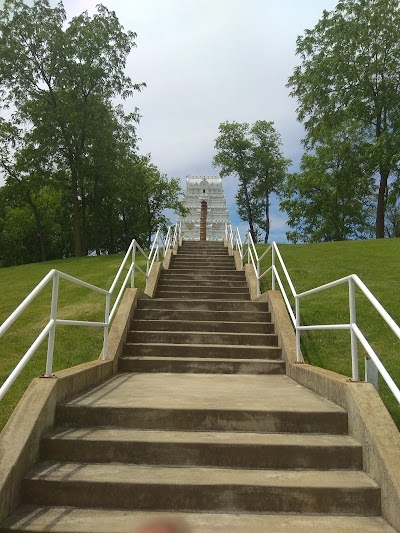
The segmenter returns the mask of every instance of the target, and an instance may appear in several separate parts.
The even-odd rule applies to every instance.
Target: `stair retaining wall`
[[[108,336],[108,361],[100,359],[57,372],[54,379],[35,378],[28,387],[5,427],[0,434],[0,524],[21,505],[21,482],[28,470],[38,461],[41,437],[54,423],[55,411],[58,403],[106,380],[117,371],[118,359],[122,351],[127,335],[128,330],[138,299],[150,297],[137,289],[126,289]],[[161,263],[155,263],[153,276],[148,285],[150,294],[154,294],[160,271]]]
[[[382,515],[396,530],[400,532],[400,434],[391,417],[374,387],[370,383],[358,382],[350,382],[349,378],[331,371],[305,364],[296,364],[296,350],[295,333],[280,291],[269,291],[260,296],[256,301],[267,301],[282,349],[282,356],[286,363],[286,374],[300,384],[342,407],[348,412],[349,434],[362,444],[364,469],[381,487],[381,509]],[[253,276],[252,285],[256,280],[252,267],[245,273],[249,277]]]

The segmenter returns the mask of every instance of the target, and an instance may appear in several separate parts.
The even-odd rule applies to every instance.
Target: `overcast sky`
[[[285,84],[298,60],[295,55],[296,37],[315,25],[325,9],[329,11],[335,8],[336,0],[106,0],[102,4],[115,11],[124,28],[137,32],[137,48],[132,51],[127,64],[127,73],[136,82],[145,82],[148,87],[125,103],[126,111],[138,106],[142,117],[139,128],[140,152],[152,154],[152,159],[162,173],[185,180],[186,175],[218,175],[218,170],[211,165],[219,124],[227,120],[252,123],[258,120],[271,120],[282,137],[284,155],[293,161],[292,170],[296,170],[302,151],[300,142],[303,135],[303,129],[296,119],[296,103],[289,95]],[[69,18],[86,10],[93,14],[97,0],[63,0]],[[281,242],[285,241],[285,219],[274,204],[272,212],[271,238]],[[236,186],[235,179],[225,178],[224,186],[232,223],[236,225],[240,222],[236,214],[234,197]],[[56,5],[56,0],[50,0],[52,5]]]

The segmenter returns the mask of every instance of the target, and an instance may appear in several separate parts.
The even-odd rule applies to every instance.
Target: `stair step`
[[[78,507],[88,507],[92,506],[125,509],[151,509],[164,510],[256,512],[348,513],[375,516],[380,515],[380,490],[377,484],[363,472],[345,471],[292,471],[216,468],[146,466],[116,463],[109,464],[75,463],[63,463],[47,461],[36,466],[22,482],[22,496],[24,503],[59,505],[72,505]]]
[[[184,240],[181,247],[178,248],[180,249],[197,248],[202,249],[206,248],[210,249],[214,248],[219,249],[223,249],[228,250],[225,246],[223,241],[211,241],[189,240]]]
[[[262,375],[188,374],[156,373],[121,373],[104,383],[64,403],[58,404],[56,412],[57,425],[75,427],[89,427],[104,426],[126,428],[168,430],[221,431],[240,431],[260,433],[314,433],[347,434],[347,414],[343,409],[300,386],[285,375]]]
[[[183,280],[176,281],[173,279],[165,279],[162,274],[156,289],[167,289],[169,288],[174,289],[174,288],[182,290],[185,289],[191,290],[196,289],[201,290],[202,288],[206,288],[206,290],[214,290],[219,289],[222,291],[231,289],[240,290],[246,290],[248,293],[248,287],[246,281],[227,281],[223,282],[222,280],[195,280],[197,281]]]
[[[240,310],[241,312],[248,311],[253,311],[257,312],[264,311],[268,311],[268,304],[261,302],[243,301],[239,303],[219,300],[199,300],[197,301],[164,299],[158,298],[160,299],[142,299],[138,301],[138,309],[156,309],[185,310],[216,311],[231,311]]]
[[[178,280],[196,281],[197,280],[202,281],[211,280],[215,281],[217,280],[228,281],[246,281],[245,273],[244,271],[230,270],[222,272],[209,272],[201,271],[185,270],[177,271],[165,270],[162,274],[163,280],[175,279]]]
[[[225,332],[269,334],[274,333],[274,325],[270,322],[233,322],[209,320],[203,321],[164,319],[154,319],[146,320],[140,319],[135,317],[131,324],[131,330],[152,331],[182,331],[193,332],[197,331],[206,332]]]
[[[195,292],[178,291],[178,292],[166,290],[161,290],[157,289],[156,298],[180,299],[197,300],[225,300],[232,301],[245,300],[250,300],[250,296],[248,290],[245,292],[236,292],[234,289],[229,292],[209,292],[201,291]]]
[[[248,433],[220,432],[149,431],[132,429],[90,428],[77,428],[73,429],[57,428],[42,439],[41,452],[42,459],[69,462],[94,462],[98,463],[117,462],[135,464],[214,467],[271,469],[362,470],[362,446],[349,436],[333,435],[260,434]]]
[[[160,282],[157,286],[157,291],[162,292],[186,292],[192,294],[195,292],[210,292],[214,293],[241,294],[249,294],[249,290],[244,282],[240,282],[236,285],[232,287],[228,287],[218,282],[216,282],[213,287],[210,282],[206,285],[194,284],[187,285],[176,283],[166,283]]]
[[[187,357],[210,358],[214,357],[218,358],[241,359],[281,359],[281,349],[275,346],[248,346],[215,344],[205,344],[177,343],[167,342],[151,343],[127,342],[124,346],[123,355],[139,357],[141,356],[164,357]]]
[[[255,375],[276,374],[285,374],[285,362],[281,360],[253,359],[240,359],[196,357],[153,357],[149,356],[131,357],[121,356],[118,361],[118,370],[121,372],[146,372],[185,373],[224,374],[251,374]]]
[[[239,346],[243,348],[250,346],[278,346],[278,336],[274,334],[243,333],[231,332],[211,332],[197,331],[193,332],[183,331],[143,331],[137,330],[128,332],[127,339],[127,343],[144,343],[148,344],[159,343],[167,343],[193,345],[230,345]]]
[[[217,249],[212,251],[212,254],[210,254],[206,251],[186,250],[182,248],[181,248],[176,256],[175,254],[174,257],[200,257],[198,258],[206,257],[210,257],[210,256],[219,258],[220,257],[231,257],[233,256],[229,256],[227,249],[222,249],[224,250]]]
[[[196,273],[200,271],[209,272],[209,273],[214,272],[220,272],[231,271],[236,272],[236,269],[233,263],[232,266],[226,265],[221,265],[215,264],[204,266],[196,264],[191,265],[185,264],[177,265],[170,269],[174,272],[194,272]]]
[[[192,267],[196,268],[200,266],[213,268],[215,266],[228,265],[226,266],[230,267],[235,265],[234,259],[231,257],[215,258],[206,258],[184,257],[174,256],[172,263],[172,270],[176,266],[188,265],[188,267]]]
[[[244,514],[236,513],[232,514],[216,513],[167,513],[171,520],[183,519],[188,525],[192,533],[243,533],[247,532],[300,533],[371,533],[395,533],[394,529],[389,526],[383,519],[376,517],[337,516],[293,514],[288,515],[276,514]],[[45,531],[51,531],[55,533],[102,533],[134,531],[145,523],[165,518],[164,513],[106,509],[96,508],[89,508],[83,509],[75,507],[57,506],[52,507],[42,506],[24,505],[13,515],[9,518],[4,526],[4,531],[11,531],[39,533]]]
[[[164,308],[136,309],[134,313],[134,319],[154,320],[179,321],[215,321],[216,323],[222,321],[238,323],[267,322],[271,322],[271,314],[267,311],[254,312],[256,311],[244,312],[238,310],[232,311],[182,310],[169,310],[167,304]]]

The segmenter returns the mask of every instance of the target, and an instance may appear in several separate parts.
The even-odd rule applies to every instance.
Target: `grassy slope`
[[[358,275],[398,324],[400,324],[400,307],[399,303],[400,289],[400,239],[356,241],[302,245],[280,245],[279,248],[297,292],[304,291],[353,273]],[[357,323],[396,383],[400,386],[400,342],[364,296],[357,289]],[[351,376],[350,333],[343,331],[308,332],[302,334],[302,346],[307,362]],[[322,293],[304,298],[301,304],[302,324],[348,323],[348,293],[347,284]],[[400,426],[400,407],[384,383],[380,383],[380,394],[399,428]],[[365,352],[359,344],[360,364],[360,377],[364,372],[363,361]],[[259,246],[259,253],[266,247]],[[271,260],[269,256],[265,264]]]
[[[0,325],[46,274],[50,269],[57,269],[102,288],[109,288],[124,256],[116,255],[53,261],[0,269]],[[51,282],[36,298],[15,323],[0,339],[0,383],[4,382],[17,363],[46,324],[49,318],[51,294]],[[56,331],[56,337],[54,359],[54,371],[70,367],[80,363],[96,359],[99,355],[102,345],[102,328],[59,326]],[[60,295],[57,318],[100,321],[104,321],[104,296],[61,279],[60,284]],[[0,417],[0,430],[1,430],[32,378],[44,374],[47,342],[45,341],[33,357],[1,402]],[[144,277],[136,271],[134,284],[140,288],[144,288]],[[140,267],[145,268],[144,264],[139,262]]]

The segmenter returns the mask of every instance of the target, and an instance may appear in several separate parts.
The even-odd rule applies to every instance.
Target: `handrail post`
[[[261,260],[257,259],[257,296],[258,298],[261,294],[261,290],[260,285],[261,284],[260,277],[260,261]]]
[[[301,363],[303,362],[303,358],[301,352],[301,344],[300,333],[301,333],[299,328],[300,326],[300,300],[296,295],[295,297],[295,304],[296,332],[296,359],[297,363]]]
[[[276,285],[275,266],[275,249],[273,244],[272,246],[271,252],[272,256],[271,262],[272,268],[272,290],[274,290],[276,289]]]
[[[47,353],[46,366],[45,377],[52,377],[53,358],[54,350],[55,336],[55,332],[57,313],[58,299],[59,281],[59,277],[58,272],[55,272],[53,277],[52,298],[51,302],[50,319],[54,321],[53,325],[49,332]]]
[[[103,343],[102,360],[104,360],[108,359],[108,337],[109,323],[110,305],[111,293],[107,293],[109,294],[106,294],[105,313],[105,317],[104,322],[105,322],[104,331]]]
[[[250,233],[249,231],[247,234],[247,246],[248,244],[247,254],[248,256],[247,261],[250,265],[250,241],[249,237]]]
[[[149,271],[150,265],[149,258],[147,258],[146,263],[146,280],[145,289],[147,292],[148,283]]]
[[[132,249],[132,264],[133,266],[131,276],[131,288],[134,288],[135,269],[135,265],[136,249],[136,240],[134,240],[134,243]]]
[[[351,344],[352,370],[352,381],[359,381],[358,360],[358,351],[357,338],[356,334],[353,329],[353,324],[356,325],[356,312],[355,289],[355,285],[354,281],[351,276],[349,279],[349,302],[350,322]]]

